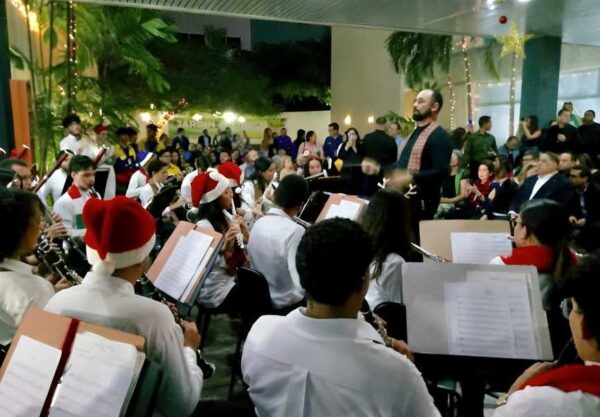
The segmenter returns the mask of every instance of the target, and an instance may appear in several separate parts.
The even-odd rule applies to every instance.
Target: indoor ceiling
[[[271,20],[278,20],[328,25],[351,25],[412,31],[454,34],[482,35],[495,35],[507,32],[511,22],[516,22],[530,34],[562,36],[564,42],[581,44],[600,45],[600,0],[398,0],[78,0],[83,2],[151,8],[165,10]],[[499,18],[504,15],[509,19],[506,25],[499,24]]]

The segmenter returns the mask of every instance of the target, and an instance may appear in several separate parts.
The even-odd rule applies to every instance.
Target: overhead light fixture
[[[350,125],[352,123],[352,119],[350,115],[347,115],[344,119],[344,124],[346,125]]]
[[[192,117],[192,119],[195,121],[199,121],[203,119],[201,118],[203,118],[201,114],[197,113],[195,113]]]
[[[242,124],[246,122],[246,118],[242,116],[239,116],[237,120],[239,123],[243,123]]]
[[[372,116],[369,116],[367,120],[368,122],[368,124],[373,124],[374,122],[374,116],[370,115]]]
[[[237,115],[234,113],[230,111],[225,111],[227,112],[224,112],[222,117],[226,123],[230,123],[234,122],[237,118]]]
[[[149,112],[143,112],[141,113],[140,114],[140,119],[143,121],[141,122],[148,123],[152,121],[152,120]]]
[[[150,103],[150,109],[154,110],[156,108],[154,103]]]

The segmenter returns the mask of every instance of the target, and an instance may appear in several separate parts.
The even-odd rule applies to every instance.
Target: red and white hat
[[[197,208],[200,204],[205,204],[214,201],[229,188],[229,183],[227,178],[222,175],[215,169],[210,169],[199,174],[191,181],[191,191],[193,210]]]
[[[228,161],[223,163],[218,166],[218,172],[222,175],[227,178],[230,187],[237,187],[241,185],[244,180],[244,174],[238,165],[232,162]]]
[[[110,200],[89,199],[83,209],[83,220],[87,229],[84,239],[86,250],[87,258],[94,272],[112,274],[114,270],[134,265],[143,261],[150,253],[155,243],[155,222],[151,214],[141,206],[139,202],[123,196],[118,196]]]

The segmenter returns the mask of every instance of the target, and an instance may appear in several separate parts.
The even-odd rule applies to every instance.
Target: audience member
[[[475,181],[478,177],[479,166],[485,161],[492,160],[498,152],[495,137],[489,133],[492,127],[492,121],[490,116],[481,116],[478,121],[479,125],[479,130],[470,134],[467,138],[464,154],[464,161],[468,164],[470,171],[470,178]]]
[[[569,124],[570,114],[568,110],[563,109],[558,112],[557,124],[549,128],[544,139],[540,142],[540,147],[543,151],[552,152],[558,154],[570,151],[574,152],[578,149],[580,140],[578,130],[573,125]]]

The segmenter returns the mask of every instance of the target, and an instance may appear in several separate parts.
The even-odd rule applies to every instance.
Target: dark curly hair
[[[580,310],[585,317],[586,326],[592,331],[597,340],[600,344],[600,305],[598,302],[598,294],[600,294],[600,281],[598,278],[598,271],[600,271],[600,252],[596,252],[594,255],[584,258],[579,265],[575,267],[570,271],[565,280],[565,288],[564,295],[574,298]]]
[[[0,191],[0,230],[2,230],[2,237],[0,240],[0,262],[13,255],[19,248],[29,226],[32,220],[37,213],[35,207],[42,209],[42,204],[38,197],[33,193],[14,188],[2,188]]]
[[[363,280],[367,272],[373,257],[372,240],[359,224],[347,219],[335,218],[320,222],[308,229],[302,238],[296,254],[296,267],[300,278],[300,282],[310,298],[320,303],[337,306],[344,304],[350,295],[360,290],[364,284]]]

